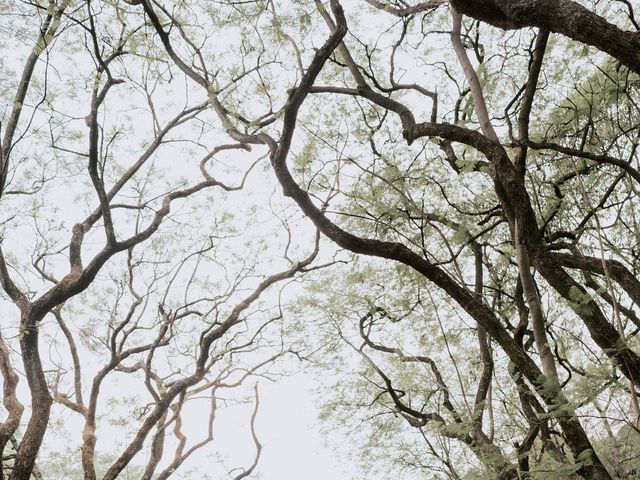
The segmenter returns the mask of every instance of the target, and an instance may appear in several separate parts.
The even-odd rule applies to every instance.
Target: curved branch
[[[575,1],[569,0],[451,0],[452,7],[466,15],[504,29],[517,29],[529,27],[537,27],[561,34],[574,40],[593,46],[617,59],[640,74],[640,34],[632,31],[625,31]]]

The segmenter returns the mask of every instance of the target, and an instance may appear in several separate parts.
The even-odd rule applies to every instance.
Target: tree
[[[167,79],[186,79],[183,90],[202,99],[202,116],[211,112],[218,118],[197,131],[199,144],[215,132],[230,137],[235,148],[265,152],[284,195],[336,246],[361,257],[346,271],[337,269],[309,303],[324,315],[334,336],[361,358],[373,401],[352,402],[395,415],[385,423],[401,421],[410,428],[398,432],[400,460],[408,467],[446,478],[548,478],[551,471],[561,478],[581,477],[599,479],[636,475],[634,460],[615,453],[622,441],[638,433],[640,364],[638,353],[638,224],[634,200],[637,190],[639,36],[633,1],[613,0],[590,4],[571,1],[429,0],[422,2],[277,2],[271,1],[174,3],[148,0],[86,3],[75,23],[85,30],[100,76],[89,117],[89,172],[101,206],[89,227],[102,218],[108,250],[82,271],[102,266],[117,250],[110,212],[113,198],[100,182],[99,161],[91,168],[100,135],[97,120],[105,93],[127,88],[112,71],[111,64],[157,72],[157,89],[176,92]],[[69,246],[72,271],[84,230],[78,227]],[[21,300],[3,268],[3,287],[17,304]],[[203,188],[222,186],[205,174]],[[79,293],[79,286],[57,288],[61,292]],[[305,230],[290,229],[292,239]],[[29,363],[28,347],[21,355]]]
[[[144,21],[133,21],[109,4],[53,0],[49,2],[3,3],[3,29],[15,35],[3,41],[4,52],[16,52],[4,64],[3,111],[0,180],[2,211],[0,278],[4,293],[0,361],[6,417],[0,425],[1,479],[55,478],[114,479],[126,474],[145,479],[167,479],[213,439],[213,425],[221,403],[250,401],[249,466],[228,472],[233,479],[247,478],[256,467],[262,448],[254,426],[258,410],[258,385],[252,393],[242,388],[257,375],[270,375],[282,357],[294,354],[277,327],[282,316],[282,305],[261,299],[266,291],[290,281],[310,267],[318,252],[318,238],[285,239],[290,220],[284,217],[280,226],[262,228],[270,243],[250,230],[262,212],[246,198],[241,202],[233,201],[259,162],[244,144],[215,144],[219,138],[210,124],[207,101],[194,101],[187,85],[171,78],[172,72],[157,59],[157,49],[144,38]],[[52,454],[69,454],[70,463],[57,472]],[[55,443],[56,434],[69,442],[72,452]],[[192,408],[201,419],[194,428]],[[69,438],[63,437],[74,425],[78,427]]]
[[[220,7],[215,14],[239,25],[247,58],[265,58],[263,76],[256,72],[257,94],[251,96],[245,85],[235,86],[232,105],[225,106],[218,76],[219,60],[203,60],[207,37],[186,30],[207,16],[196,7],[169,9],[155,2],[139,2],[174,65],[208,92],[213,107],[231,138],[246,144],[265,145],[284,195],[291,198],[323,234],[345,250],[405,264],[438,289],[429,299],[429,307],[457,306],[442,322],[447,325],[464,312],[463,321],[473,320],[481,371],[471,409],[465,390],[453,393],[436,360],[378,342],[369,330],[389,317],[386,306],[375,304],[359,318],[363,346],[354,345],[381,380],[385,399],[416,429],[431,427],[468,447],[488,471],[502,479],[534,474],[550,458],[564,467],[563,474],[610,479],[616,469],[598,448],[598,429],[584,417],[615,418],[614,438],[622,425],[637,424],[640,363],[634,340],[637,317],[632,305],[637,302],[634,195],[636,184],[637,107],[634,98],[640,65],[636,56],[638,35],[633,3],[613,1],[595,10],[574,2],[430,1],[412,4],[369,1],[381,14],[356,18],[362,5],[315,2],[315,6],[294,4],[294,16],[283,16],[277,3],[251,2]],[[425,399],[402,394],[372,357],[373,353],[392,355],[404,362],[426,364],[438,395]],[[514,448],[505,441],[515,433],[484,419],[495,379],[510,379],[504,395],[516,395],[520,402],[504,422],[516,421],[529,427]],[[311,18],[324,20],[326,32],[321,46],[311,46],[319,27]],[[497,372],[495,347],[510,362]],[[630,405],[635,413],[609,410],[612,403]],[[303,30],[307,42],[292,37],[295,28]],[[288,65],[276,76],[271,61]],[[428,409],[436,402],[449,418]],[[430,40],[446,34],[447,47]],[[277,48],[290,50],[289,64]],[[315,198],[331,198],[330,205],[316,203]],[[293,173],[287,163],[292,156],[297,162]],[[486,429],[506,432],[500,439]],[[425,302],[414,290],[415,305]],[[491,27],[517,30],[509,34]],[[567,68],[568,59],[580,59]],[[295,68],[298,79],[289,80]],[[254,31],[242,28],[250,22]]]

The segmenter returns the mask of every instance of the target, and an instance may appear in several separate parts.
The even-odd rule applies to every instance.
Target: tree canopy
[[[77,478],[115,478],[127,471],[146,479],[170,477],[193,452],[209,444],[219,390],[232,389],[290,356],[305,360],[324,381],[325,423],[356,432],[350,448],[360,451],[372,477],[391,467],[418,478],[634,478],[639,475],[640,309],[638,186],[640,32],[634,0],[428,0],[270,1],[52,0],[45,2],[2,2],[2,139],[0,163],[0,279],[4,293],[0,358],[6,415],[0,429],[4,472],[10,479],[48,478],[40,463],[58,406],[79,415]],[[99,445],[101,384],[123,374],[138,390],[122,411],[137,419],[121,450]],[[208,429],[202,441],[188,438],[181,429],[182,412],[205,391],[210,396]],[[255,461],[234,475],[242,479],[259,470],[260,442],[252,428]],[[292,279],[305,281],[289,295],[273,293]],[[59,352],[44,356],[43,337]]]

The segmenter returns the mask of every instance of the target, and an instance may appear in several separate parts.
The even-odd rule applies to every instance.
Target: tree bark
[[[537,27],[561,34],[574,40],[587,44],[607,53],[636,72],[640,74],[640,36],[639,32],[625,31],[575,1],[567,0],[451,0],[451,4],[461,13],[503,29],[516,29],[530,27]]]
[[[45,433],[47,429],[52,401],[40,359],[38,344],[39,335],[37,326],[40,319],[35,318],[28,312],[24,312],[21,319],[21,332],[20,345],[24,368],[31,395],[31,415],[26,430],[18,447],[12,471],[10,475],[10,480],[29,480]]]

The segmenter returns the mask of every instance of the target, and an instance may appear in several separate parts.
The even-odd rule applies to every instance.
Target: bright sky
[[[345,447],[340,444],[342,436],[338,434],[324,438],[318,418],[319,410],[315,396],[312,391],[315,384],[312,374],[299,373],[295,375],[281,378],[276,382],[261,380],[260,385],[260,407],[256,423],[257,434],[263,446],[262,453],[258,466],[250,478],[268,480],[318,480],[322,479],[349,480],[361,478],[356,475],[358,459],[340,453]],[[253,406],[245,405],[221,406],[214,426],[216,439],[208,448],[209,453],[217,451],[223,459],[207,459],[204,452],[189,461],[175,478],[197,478],[193,475],[207,472],[212,479],[225,478],[228,471],[235,467],[245,467],[251,464],[255,450],[251,439],[248,420]],[[198,409],[191,409],[188,415],[198,417]],[[208,410],[200,410],[201,414],[208,415]]]
[[[310,375],[298,374],[291,377],[284,378],[277,384],[263,384],[262,394],[265,401],[264,413],[257,424],[260,434],[264,440],[264,456],[259,466],[264,479],[296,480],[303,478],[307,480],[334,479],[350,479],[355,469],[355,463],[345,463],[345,458],[336,458],[332,452],[333,448],[338,449],[340,445],[326,445],[321,433],[318,418],[318,410],[314,396],[310,390],[313,380]]]

